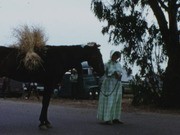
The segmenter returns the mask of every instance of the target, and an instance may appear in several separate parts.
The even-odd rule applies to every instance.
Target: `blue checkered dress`
[[[106,73],[104,77],[104,79],[102,83],[101,90],[99,98],[98,106],[97,117],[99,120],[106,121],[111,121],[115,119],[119,119],[120,121],[121,111],[122,93],[122,86],[121,81],[117,80],[113,74],[115,71],[120,74],[121,72],[122,74],[122,69],[120,63],[116,62],[109,61],[106,65],[105,63],[105,69]]]

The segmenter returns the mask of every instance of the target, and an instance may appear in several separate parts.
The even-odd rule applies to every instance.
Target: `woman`
[[[106,124],[121,123],[123,123],[120,121],[121,111],[122,94],[122,90],[121,79],[122,69],[120,64],[118,61],[119,58],[120,60],[121,55],[119,51],[111,51],[111,59],[105,65],[105,72],[104,79],[102,83],[100,95],[99,97],[98,110],[97,116],[98,120],[104,121]]]
[[[70,79],[71,83],[71,95],[72,99],[78,99],[78,77],[77,70],[73,68],[71,71]]]

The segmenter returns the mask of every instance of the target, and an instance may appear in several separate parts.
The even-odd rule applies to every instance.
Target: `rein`
[[[103,96],[108,97],[111,95],[112,95],[112,94],[115,90],[115,89],[117,86],[119,80],[117,80],[115,85],[112,91],[108,94],[105,94],[101,89],[100,92],[101,92]]]

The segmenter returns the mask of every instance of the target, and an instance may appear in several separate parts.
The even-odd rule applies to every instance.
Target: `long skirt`
[[[115,119],[116,119],[120,120],[121,116],[121,112],[122,94],[122,86],[121,82],[116,80],[117,79],[110,77],[112,78],[106,78],[104,79],[101,87],[101,91],[100,93],[98,105],[97,117],[99,120],[106,121],[111,121]]]

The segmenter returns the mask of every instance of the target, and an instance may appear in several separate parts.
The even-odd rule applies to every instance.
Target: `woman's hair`
[[[118,51],[116,51],[112,54],[115,56],[119,58],[121,57],[121,53]]]

